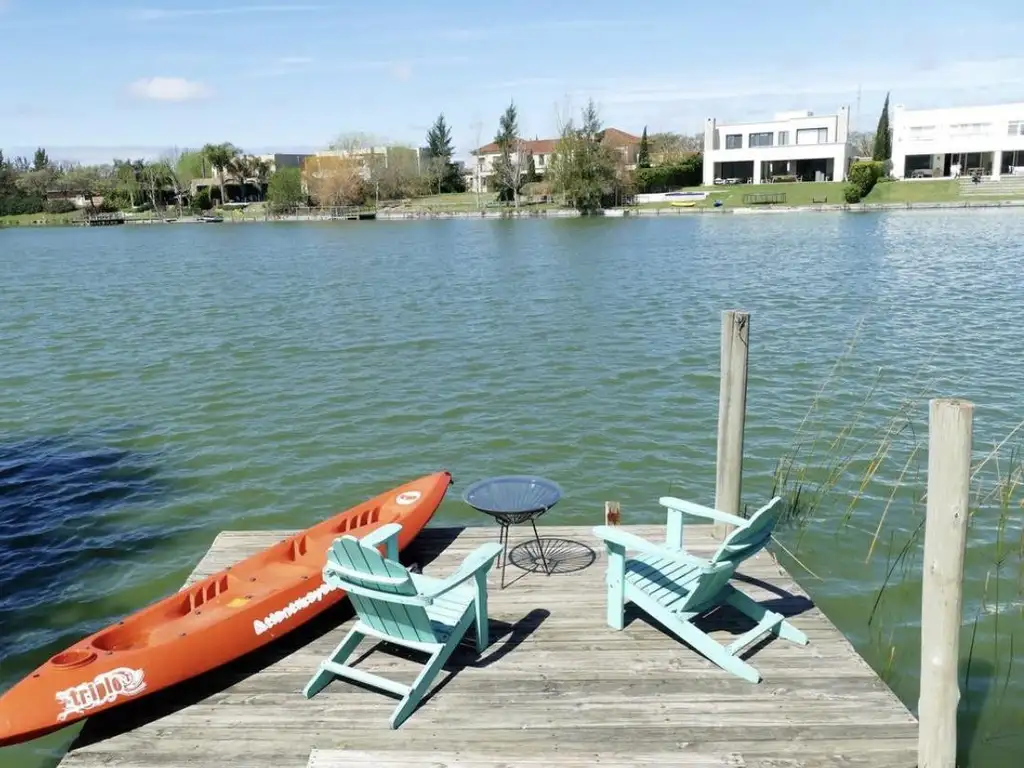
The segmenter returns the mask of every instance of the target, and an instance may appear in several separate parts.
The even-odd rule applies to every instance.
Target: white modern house
[[[917,110],[906,109],[903,105],[895,105],[891,118],[893,131],[892,144],[892,175],[897,178],[932,177],[949,177],[977,175],[999,178],[1004,175],[1024,176],[1024,102],[995,105]]]
[[[844,181],[854,151],[849,141],[849,107],[843,106],[833,115],[815,115],[809,111],[777,113],[772,120],[764,122],[719,124],[715,118],[706,118],[704,135],[704,184],[725,183],[765,183],[780,177],[787,180],[822,181]]]

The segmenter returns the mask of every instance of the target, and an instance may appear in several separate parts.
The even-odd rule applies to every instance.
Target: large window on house
[[[1018,120],[1008,122],[1008,136],[1024,136],[1024,120]]]
[[[773,145],[773,134],[770,132],[760,132],[758,133],[751,133],[748,137],[748,147],[769,147]]]
[[[796,144],[801,145],[824,144],[828,142],[827,128],[810,128],[806,129],[798,129],[796,132]]]
[[[727,134],[725,138],[725,149],[737,149],[742,148],[742,134]]]
[[[949,126],[949,131],[950,135],[960,136],[979,135],[986,134],[993,125],[990,123],[963,123],[959,124],[953,124]]]
[[[789,131],[779,131],[777,144],[780,146],[787,146],[789,143]]]

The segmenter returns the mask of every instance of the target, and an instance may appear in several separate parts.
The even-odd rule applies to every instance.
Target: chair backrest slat
[[[747,519],[746,524],[735,528],[718,548],[711,560],[712,563],[729,563],[735,568],[745,560],[754,555],[767,545],[782,513],[781,497],[776,496]]]
[[[678,608],[683,611],[699,611],[710,605],[717,604],[719,593],[726,587],[736,568],[730,563],[724,562],[722,563],[711,563],[702,568],[698,575],[688,580],[687,588],[691,589],[682,604]]]
[[[417,596],[417,590],[407,569],[399,563],[386,559],[373,547],[365,546],[355,537],[347,535],[335,540],[327,555],[327,564],[340,566],[344,573],[328,570],[328,581],[344,589],[351,585],[376,593],[376,597],[349,593],[349,598],[361,620],[376,631],[400,639],[421,642],[436,642],[437,638],[424,607],[387,600],[389,595],[408,597]]]

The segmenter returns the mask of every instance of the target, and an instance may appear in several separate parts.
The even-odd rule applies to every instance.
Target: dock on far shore
[[[762,682],[754,685],[727,673],[628,608],[625,629],[616,633],[605,624],[605,551],[589,527],[540,526],[541,539],[567,556],[562,567],[550,575],[517,567],[517,545],[532,538],[513,527],[505,589],[499,588],[500,567],[491,570],[489,596],[492,645],[478,658],[469,641],[453,656],[424,702],[397,731],[387,726],[396,699],[337,680],[311,700],[301,693],[319,663],[342,637],[353,614],[347,600],[262,650],[227,667],[88,721],[60,768],[304,768],[396,768],[400,766],[534,766],[705,766],[709,768],[911,768],[917,764],[918,721],[783,569],[764,551],[744,564],[734,585],[788,617],[811,641],[804,647],[776,639],[756,644],[742,655],[761,672]],[[431,575],[446,576],[478,545],[499,539],[496,527],[426,528],[401,557]],[[190,578],[190,584],[285,537],[290,531],[221,532]],[[363,642],[360,668],[410,683],[422,663]],[[750,628],[747,619],[723,608],[702,623],[721,642]],[[688,550],[709,556],[717,546],[710,526],[689,526],[684,533]],[[664,526],[622,526],[626,530],[651,539],[664,538]]]

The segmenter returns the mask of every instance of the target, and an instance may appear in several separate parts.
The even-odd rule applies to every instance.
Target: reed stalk
[[[816,589],[829,590],[829,558],[800,553],[807,533],[813,530],[815,543],[831,528],[847,541],[864,541],[863,579],[875,596],[862,615],[837,623],[863,654],[909,706],[916,707],[921,583],[920,558],[923,536],[927,457],[927,400],[954,391],[958,382],[934,373],[928,363],[899,387],[912,394],[886,407],[887,371],[877,370],[866,382],[855,352],[861,327],[859,323],[850,341],[823,379],[795,432],[790,447],[776,463],[770,494],[784,497],[783,525],[779,534],[782,555],[816,577],[807,587],[813,599]],[[1012,677],[1020,662],[1016,649],[1024,647],[1024,452],[1024,421],[1005,432],[972,468],[972,498],[969,523],[962,673],[962,694],[959,714],[961,765],[971,766],[971,756],[997,742],[1024,749],[1024,680]],[[842,419],[837,419],[832,392],[842,392],[847,403]],[[884,565],[874,562],[880,549],[888,549]],[[843,375],[852,369],[857,375],[848,379]],[[848,570],[834,577],[850,579]]]

